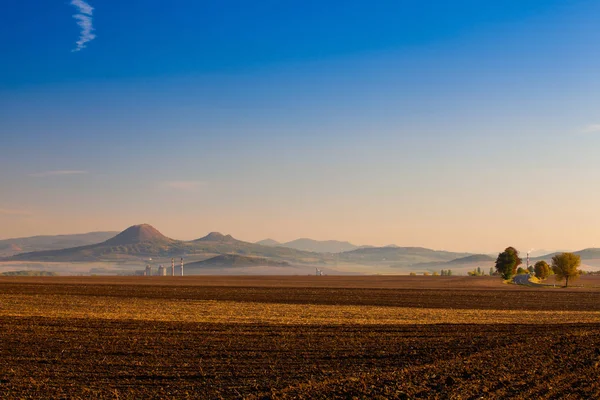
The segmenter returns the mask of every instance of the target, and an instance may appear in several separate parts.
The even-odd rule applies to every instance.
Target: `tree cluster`
[[[529,273],[528,269],[526,269],[522,267],[518,267],[517,270],[517,275],[522,275],[527,274]]]
[[[468,274],[470,276],[483,276],[486,274],[480,269],[482,268],[478,267],[472,271],[469,271]]]
[[[552,257],[552,264],[548,265],[545,261],[539,261],[532,267],[527,268],[519,267],[522,261],[517,250],[513,247],[508,247],[501,253],[499,253],[495,263],[496,272],[506,280],[512,279],[515,274],[522,274],[533,273],[538,278],[542,280],[553,274],[558,282],[565,280],[565,287],[568,287],[569,281],[578,278],[581,273],[579,269],[581,262],[580,256],[573,253],[564,253],[558,254]]]
[[[539,261],[535,263],[534,267],[534,271],[535,275],[538,279],[543,280],[545,279],[553,273],[550,267],[546,261]]]
[[[495,263],[496,270],[500,275],[503,279],[507,280],[511,279],[517,273],[517,269],[519,265],[521,265],[522,261],[519,257],[519,252],[513,247],[507,247],[503,252],[499,254]]]
[[[552,257],[552,270],[554,273],[557,281],[561,281],[565,280],[565,287],[568,287],[569,279],[574,280],[578,278],[581,272],[578,269],[581,264],[581,256],[571,253],[562,253]]]

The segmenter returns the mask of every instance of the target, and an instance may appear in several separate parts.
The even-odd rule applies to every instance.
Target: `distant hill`
[[[16,253],[24,251],[23,250],[23,249],[17,245],[13,243],[7,242],[9,243],[4,243],[0,244],[0,251],[4,250],[8,252],[12,252]]]
[[[317,241],[309,239],[300,239],[289,243],[299,248],[279,246],[269,246],[241,241],[227,234],[212,232],[205,236],[191,241],[181,241],[166,237],[151,225],[142,224],[133,226],[99,243],[54,250],[47,250],[21,253],[4,259],[4,261],[71,262],[94,262],[99,261],[122,262],[141,262],[150,258],[155,259],[177,257],[183,257],[189,262],[206,259],[221,255],[226,256],[234,255],[252,258],[244,261],[251,264],[254,260],[263,258],[269,262],[286,262],[296,266],[333,265],[348,264],[363,265],[376,268],[395,266],[408,267],[420,263],[443,263],[473,255],[468,253],[459,253],[440,251],[419,247],[362,247],[347,251],[342,250],[357,247],[350,243],[335,241]],[[244,259],[229,260],[225,258],[222,262],[239,263]]]
[[[191,263],[186,266],[186,270],[200,269],[203,268],[221,268],[244,267],[270,266],[281,267],[290,266],[289,262],[273,260],[261,257],[252,257],[229,254],[225,255],[221,255],[202,261]]]
[[[575,254],[580,255],[583,264],[597,268],[600,267],[600,248],[588,248],[573,252]],[[555,252],[542,256],[529,259],[531,264],[532,264],[538,261],[543,260],[550,263],[553,256],[564,252]],[[521,257],[524,261],[524,258],[521,254]]]
[[[255,243],[265,246],[269,246],[273,247],[276,246],[290,248],[302,251],[306,251],[318,253],[339,253],[354,250],[360,248],[360,247],[345,241],[332,240],[320,241],[307,238],[303,238],[283,243],[278,242],[272,239],[266,239]]]
[[[497,258],[494,258],[488,255],[482,254],[474,254],[476,255],[472,255],[452,260],[446,263],[447,264],[451,265],[452,264],[458,264],[479,263],[484,263],[495,262]]]
[[[570,251],[568,250],[560,250],[562,249],[549,250],[542,249],[536,250],[538,249],[531,251],[530,256],[531,258],[535,258],[545,256],[549,254],[553,254],[565,252]],[[525,251],[525,255],[526,257],[526,253]],[[520,254],[523,255],[523,253]]]
[[[102,261],[140,260],[145,258],[176,257],[184,256],[188,258],[204,258],[221,254],[232,254],[290,260],[299,263],[322,263],[326,261],[323,256],[316,253],[281,247],[271,247],[240,241],[231,236],[213,232],[202,238],[188,242],[171,239],[163,235],[153,227],[147,224],[133,226],[105,241],[97,244],[55,250],[21,253],[8,258],[7,261],[79,262]]]
[[[591,259],[600,259],[600,248],[588,248],[581,250],[572,252],[580,256],[582,260]],[[531,258],[532,261],[544,260],[549,261],[555,255],[563,253],[562,251],[558,252],[555,252],[540,256]],[[524,256],[521,253],[520,257],[524,260]]]
[[[468,253],[457,253],[445,251],[440,251],[419,247],[375,247],[373,248],[363,248],[339,254],[339,260],[343,262],[372,265],[385,265],[397,267],[406,267],[420,263],[441,263],[453,260],[459,258],[472,255]]]
[[[237,243],[242,242],[236,239],[235,239],[230,235],[223,235],[222,233],[218,232],[212,232],[207,235],[207,236],[194,240],[193,242],[207,242],[230,243]]]
[[[437,261],[431,262],[417,263],[410,266],[416,270],[422,269],[434,270],[441,269],[458,269],[467,268],[471,269],[475,267],[488,267],[493,265],[496,259],[486,254],[476,254],[458,258],[448,261],[443,262]],[[405,265],[392,265],[395,267],[402,267]]]
[[[82,246],[100,243],[116,235],[119,232],[89,232],[91,233],[64,235],[49,235],[28,237],[0,240],[0,257],[8,257],[19,253],[62,249],[72,247]]]
[[[305,238],[299,239],[284,243],[281,246],[287,247],[299,250],[321,253],[339,253],[354,250],[359,247],[346,241],[339,241],[333,240],[321,241]]]
[[[269,238],[267,239],[266,239],[256,242],[256,244],[266,246],[280,246],[283,244],[279,242]]]
[[[202,238],[190,242],[186,242],[186,247],[189,254],[211,254],[215,255],[224,254],[234,254],[252,257],[261,257],[283,259],[303,263],[319,263],[324,261],[323,256],[316,253],[278,246],[266,246],[254,243],[245,242],[234,238],[230,235],[224,235],[217,232],[213,232]]]
[[[184,248],[183,242],[177,241],[166,237],[150,225],[146,224],[132,226],[113,237],[100,243],[84,246],[80,246],[56,250],[32,252],[17,254],[9,259],[14,260],[41,261],[55,262],[59,261],[63,262],[68,261],[75,262],[88,261],[111,260],[126,258],[136,258],[150,256],[168,255],[182,252]]]
[[[582,260],[599,259],[600,259],[600,248],[588,248],[576,252],[574,253],[581,256]]]
[[[176,241],[165,236],[152,226],[148,224],[141,224],[132,226],[103,243],[104,246],[123,246],[134,245],[144,243],[169,244]]]

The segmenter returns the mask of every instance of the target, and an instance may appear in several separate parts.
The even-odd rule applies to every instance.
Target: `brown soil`
[[[464,289],[471,290],[475,289],[490,290],[526,290],[527,288],[502,283],[501,279],[497,277],[478,277],[456,276],[449,277],[433,276],[408,276],[404,275],[388,276],[318,276],[196,276],[174,277],[141,277],[128,276],[118,277],[110,276],[78,277],[74,276],[54,277],[0,277],[0,286],[5,283],[13,283],[26,284],[41,283],[45,285],[115,285],[172,286],[262,287],[287,287],[310,288],[316,287],[331,288],[365,288],[388,289],[444,289],[459,290]],[[600,275],[586,275],[572,282],[573,287],[562,290],[571,291],[577,291],[595,289],[600,289]],[[556,282],[551,276],[543,283],[552,285]]]
[[[600,334],[600,321],[590,323],[538,324],[530,323],[502,324],[491,323],[414,325],[410,324],[324,324],[206,323],[171,321],[56,317],[52,316],[11,316],[0,312],[0,398],[112,398],[127,399],[150,398],[296,398],[300,399],[375,398],[503,399],[508,398],[600,398]],[[138,299],[172,304],[186,300],[228,300],[234,314],[239,301],[290,304],[372,304],[391,308],[407,301],[416,308],[429,303],[440,309],[477,307],[484,312],[497,306],[506,310],[557,310],[570,309],[598,311],[598,291],[516,288],[505,289],[505,284],[492,291],[477,287],[398,289],[318,288],[281,288],[247,284],[202,286],[188,282],[144,285],[120,278],[106,279],[101,284],[85,279],[22,279],[0,279],[0,295],[69,303],[70,299],[113,306],[115,301],[127,307]]]
[[[13,294],[53,294],[120,297],[127,298],[151,298],[230,301],[293,304],[361,305],[427,308],[524,310],[600,311],[600,289],[584,288],[534,288],[504,284],[497,278],[449,277],[406,277],[174,277],[163,278],[121,277],[0,277],[0,293]],[[595,276],[587,280],[581,279],[578,283],[600,282]]]

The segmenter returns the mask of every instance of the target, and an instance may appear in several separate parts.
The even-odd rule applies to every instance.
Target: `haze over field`
[[[178,262],[185,262],[185,275],[370,275],[441,274],[445,271],[452,271],[452,275],[464,275],[476,270],[487,275],[495,266],[495,255],[459,253],[416,247],[387,246],[381,247],[365,246],[346,251],[322,252],[296,249],[299,244],[319,249],[341,246],[339,241],[329,241],[321,242],[309,239],[302,239],[285,244],[275,244],[271,241],[252,243],[239,240],[230,235],[213,232],[194,240],[186,241],[169,238],[148,223],[132,226],[102,242],[65,248],[48,250],[44,248],[28,252],[16,252],[0,259],[0,274],[17,274],[57,273],[63,275],[133,275],[142,273],[145,267],[151,268],[155,276],[160,266],[167,268],[177,260],[176,276],[182,273]],[[590,248],[574,252],[582,258],[582,270],[595,270],[600,267],[600,249]],[[39,237],[14,239],[23,244],[44,246],[65,239],[61,237],[45,237],[41,243]],[[106,232],[66,236],[75,242],[92,237],[102,237]],[[531,257],[531,266],[536,261],[542,260],[550,262],[555,252],[537,257]],[[6,240],[5,245],[11,245],[12,241]]]
[[[469,254],[496,254],[508,245],[521,249],[583,249],[600,247],[600,156],[600,56],[596,48],[600,40],[600,3],[592,1],[531,0],[426,2],[393,1],[265,2],[203,2],[184,0],[174,4],[155,1],[12,1],[4,4],[0,18],[0,96],[0,239],[117,230],[146,221],[177,242],[191,241],[212,231],[225,232],[249,245],[268,238],[305,252],[348,252],[361,245],[415,247]],[[32,250],[12,243],[1,252],[2,256]],[[308,237],[316,242],[289,242]]]

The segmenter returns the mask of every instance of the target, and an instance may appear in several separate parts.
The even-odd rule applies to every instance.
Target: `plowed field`
[[[99,281],[92,278],[0,279],[0,398],[110,398],[114,399],[165,398],[324,398],[437,398],[441,399],[568,398],[600,398],[600,292],[594,288],[580,289],[523,288],[506,285],[491,279],[465,281],[456,277],[412,286],[409,278],[361,278],[321,281],[287,278],[278,284],[271,279],[245,278],[201,278],[171,280],[108,278]]]

